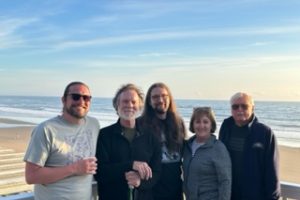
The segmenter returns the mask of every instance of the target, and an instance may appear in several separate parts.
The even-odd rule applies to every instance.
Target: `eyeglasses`
[[[161,94],[163,95],[153,95],[151,98],[156,101],[160,99],[161,98],[165,100],[170,96],[166,94]]]
[[[71,93],[72,94],[67,94],[70,95],[73,101],[77,101],[80,100],[81,96],[83,99],[83,100],[87,102],[91,100],[92,97],[88,95],[84,95]]]
[[[249,106],[250,105],[244,104],[235,104],[231,105],[232,110],[238,110],[240,108],[243,110],[247,110]]]

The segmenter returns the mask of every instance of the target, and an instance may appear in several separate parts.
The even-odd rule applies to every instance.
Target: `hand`
[[[145,162],[138,161],[134,161],[133,164],[133,169],[137,171],[138,172],[141,179],[144,179],[149,180],[147,179],[152,178],[152,171],[148,164]]]
[[[130,188],[131,187],[139,187],[140,183],[141,183],[141,179],[138,172],[132,171],[127,172],[125,173],[125,177]]]
[[[73,174],[77,175],[94,174],[96,173],[97,165],[96,161],[98,160],[94,157],[90,157],[85,159],[79,160],[76,162],[72,164]]]

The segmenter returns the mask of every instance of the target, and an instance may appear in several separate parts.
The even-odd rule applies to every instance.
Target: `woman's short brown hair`
[[[189,126],[189,130],[193,133],[195,133],[194,126],[193,128],[193,124],[195,120],[195,119],[203,116],[207,116],[211,122],[211,133],[214,133],[216,129],[216,121],[214,113],[211,107],[197,107],[193,109],[193,111],[190,122]]]

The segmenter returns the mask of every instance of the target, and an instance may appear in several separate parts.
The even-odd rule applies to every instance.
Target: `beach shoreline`
[[[0,123],[7,124],[20,124],[20,126],[14,127],[8,127],[0,128],[0,147],[5,148],[12,149],[17,152],[25,152],[27,148],[31,133],[35,125],[30,123],[2,118],[0,118]],[[280,166],[280,181],[282,181],[300,184],[300,148],[289,147],[285,146],[279,146]]]

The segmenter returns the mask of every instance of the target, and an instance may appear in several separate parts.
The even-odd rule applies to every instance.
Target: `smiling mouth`
[[[87,107],[85,106],[73,106],[73,108],[80,109],[87,109]]]

